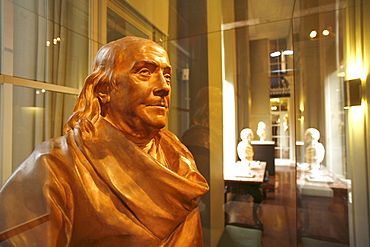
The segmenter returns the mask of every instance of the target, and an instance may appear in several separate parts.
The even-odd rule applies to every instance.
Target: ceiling
[[[276,39],[287,38],[292,32],[292,20],[294,20],[295,27],[299,27],[300,17],[312,15],[344,8],[346,4],[346,0],[316,0],[318,1],[310,0],[247,0],[248,15],[248,19],[232,23],[228,23],[224,25],[224,30],[227,29],[249,26],[249,36],[250,40],[265,39]]]
[[[248,16],[250,20],[255,20],[256,25],[251,26],[249,30],[250,40],[259,39],[264,39],[262,38],[275,39],[284,38],[288,36],[291,29],[291,19],[293,15],[294,4],[296,0],[248,0]]]

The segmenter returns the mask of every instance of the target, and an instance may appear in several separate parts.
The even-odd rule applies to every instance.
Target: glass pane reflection
[[[341,70],[340,64],[343,60],[343,43],[339,38],[344,30],[343,18],[337,18],[344,15],[344,10],[335,10],[322,13],[316,13],[298,18],[293,20],[294,28],[300,31],[299,35],[294,36],[295,55],[294,60],[296,73],[295,78],[296,111],[297,117],[296,127],[297,143],[296,147],[298,160],[297,167],[297,227],[299,240],[303,245],[311,246],[337,244],[343,244],[340,246],[349,246],[349,205],[348,194],[350,190],[350,186],[346,172],[345,153],[345,146],[344,115],[341,97],[343,97],[342,78],[337,76]],[[331,26],[332,35],[323,36],[320,32],[315,36],[309,37],[309,31],[315,29],[320,30]]]
[[[12,43],[13,52],[12,57],[13,61],[12,72],[14,76],[22,78],[76,88],[81,88],[84,79],[87,75],[89,70],[88,65],[88,15],[89,5],[87,0],[79,1],[48,1],[17,1],[9,15],[13,18],[13,29],[14,37],[8,41]],[[34,4],[37,2],[41,5]]]

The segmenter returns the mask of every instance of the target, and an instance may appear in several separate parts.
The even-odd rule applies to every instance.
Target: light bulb
[[[317,31],[316,30],[312,30],[309,35],[311,39],[315,38],[317,35]]]

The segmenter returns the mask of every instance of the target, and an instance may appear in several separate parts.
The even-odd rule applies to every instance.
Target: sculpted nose
[[[157,79],[157,85],[154,90],[154,95],[156,96],[165,97],[169,95],[170,91],[171,88],[169,83],[163,75],[159,75]]]
[[[170,90],[168,89],[161,89],[159,90],[155,90],[154,93],[155,96],[159,96],[163,98],[169,95]]]

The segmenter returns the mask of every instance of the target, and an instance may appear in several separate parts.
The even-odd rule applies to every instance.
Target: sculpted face
[[[171,89],[170,85],[171,75],[171,68],[167,54],[163,48],[153,42],[141,43],[132,45],[121,53],[116,60],[117,65],[114,72],[116,79],[116,86],[109,90],[109,109],[105,118],[113,124],[117,128],[123,130],[133,136],[149,136],[150,132],[157,131],[165,126],[170,102],[170,95]]]

